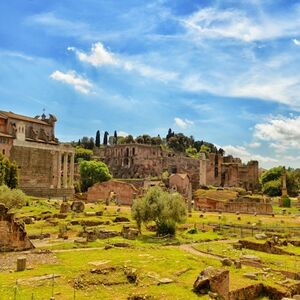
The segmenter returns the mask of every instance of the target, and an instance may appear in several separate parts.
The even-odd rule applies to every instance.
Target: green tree
[[[93,151],[89,149],[87,149],[80,147],[76,147],[75,150],[75,162],[79,162],[80,160],[84,160],[88,161],[91,160],[93,153]]]
[[[114,144],[117,144],[118,141],[118,137],[116,129],[114,132]]]
[[[0,155],[0,185],[6,185],[10,188],[16,188],[18,184],[18,177],[17,166],[15,162],[10,162],[9,159],[1,154]]]
[[[106,131],[105,130],[103,141],[103,145],[107,145],[108,143],[108,139],[109,133]]]
[[[143,197],[135,200],[132,207],[132,215],[136,222],[140,231],[142,223],[146,224],[151,221],[155,222],[157,230],[157,235],[163,235],[168,234],[175,235],[176,228],[176,224],[184,221],[186,217],[186,212],[185,203],[181,195],[177,193],[169,193],[164,191],[158,187],[151,187]]]
[[[99,148],[100,146],[100,131],[98,130],[97,129],[95,141],[95,146]]]
[[[189,147],[185,150],[186,154],[187,154],[192,157],[196,157],[198,153],[196,148],[192,147]]]
[[[112,177],[106,164],[102,162],[96,161],[82,161],[81,160],[80,165],[80,166],[81,188],[83,192],[87,191],[87,189],[93,185],[98,182],[102,182],[110,180]]]

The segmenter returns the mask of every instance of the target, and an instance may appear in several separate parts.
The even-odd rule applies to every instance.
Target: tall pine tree
[[[105,130],[103,141],[103,145],[107,145],[108,143],[108,137],[109,133],[106,131]]]

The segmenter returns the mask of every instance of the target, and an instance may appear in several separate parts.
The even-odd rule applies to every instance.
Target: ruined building
[[[30,249],[35,248],[31,242],[28,238],[24,228],[24,224],[16,221],[13,214],[8,212],[8,209],[4,205],[0,203],[0,252],[13,251],[21,251]]]
[[[56,117],[50,114],[48,118],[44,114],[33,118],[17,114],[10,112],[0,111],[0,152],[6,156],[12,161],[16,161],[18,166],[19,182],[19,188],[29,195],[40,196],[69,196],[73,194],[74,160],[75,151],[70,145],[60,144],[55,135],[55,129]]]
[[[242,187],[248,190],[253,190],[257,188],[258,182],[258,161],[251,161],[244,165],[239,158],[234,158],[231,156],[224,156],[220,154],[210,153],[209,154],[201,153],[199,158],[192,158],[185,155],[171,152],[163,151],[160,146],[156,146],[140,144],[122,144],[120,145],[111,145],[106,147],[99,152],[98,156],[109,166],[110,170],[115,178],[137,178],[160,177],[163,172],[167,171],[171,174],[188,174],[192,184],[193,190],[202,185],[209,185],[227,187]]]

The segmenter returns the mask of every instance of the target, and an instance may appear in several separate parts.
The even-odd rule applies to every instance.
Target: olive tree
[[[151,221],[155,222],[157,230],[157,235],[167,235],[165,234],[175,235],[176,227],[176,223],[180,223],[184,221],[186,217],[186,208],[184,200],[180,194],[176,193],[169,193],[164,191],[158,187],[153,187],[148,190],[144,196],[140,198],[135,200],[132,207],[132,215],[136,222],[140,232],[142,223],[146,224]]]

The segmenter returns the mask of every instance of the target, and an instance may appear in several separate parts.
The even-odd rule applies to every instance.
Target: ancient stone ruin
[[[35,248],[27,236],[23,223],[20,223],[14,219],[14,214],[8,212],[8,208],[5,207],[5,205],[0,203],[0,252],[13,251],[21,251],[30,249]]]

